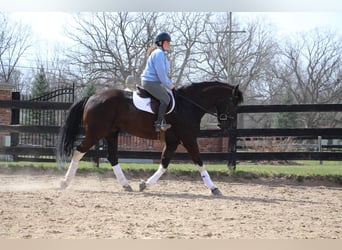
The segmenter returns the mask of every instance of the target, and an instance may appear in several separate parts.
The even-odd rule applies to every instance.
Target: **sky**
[[[194,0],[174,0],[170,1],[150,0],[124,0],[126,1],[118,0],[37,0],[0,0],[1,7],[2,11],[14,10],[35,11],[91,11],[175,11],[231,11],[235,12],[240,11],[334,11],[338,10],[342,11],[342,5],[341,0],[255,0],[200,0],[202,1]]]
[[[258,17],[263,17],[276,26],[278,30],[285,34],[290,34],[296,32],[304,31],[312,29],[316,27],[324,27],[331,28],[342,34],[342,11],[340,12],[237,12],[233,13],[233,18],[237,17],[242,20]],[[20,20],[31,25],[34,32],[39,39],[39,40],[58,41],[65,41],[67,40],[63,32],[63,27],[72,23],[72,12],[43,12],[12,12],[11,14],[15,19]]]
[[[68,41],[63,32],[64,27],[71,23],[72,23],[72,12],[48,12],[44,11],[40,12],[28,12],[10,12],[10,16],[14,19],[18,21],[22,21],[22,22],[31,26],[34,34],[39,40],[44,41]]]
[[[335,31],[342,36],[342,11],[319,12],[315,11],[316,12],[233,12],[233,19],[238,18],[240,22],[246,21],[252,18],[261,18],[275,26],[275,35],[286,36],[290,36],[299,32],[307,31],[318,27],[323,28],[327,28]],[[36,59],[36,55],[53,54],[53,50],[58,46],[68,45],[68,39],[64,33],[64,28],[73,23],[73,12],[40,11],[36,12],[31,12],[27,11],[21,12],[15,11],[13,12],[9,12],[11,17],[31,26],[37,44],[31,49],[30,56],[33,55],[32,61]]]
[[[315,28],[327,28],[335,30],[340,34],[342,34],[342,25],[341,27],[342,19],[342,11],[340,12],[255,12],[243,13],[245,12],[236,13],[236,15],[243,18],[256,17],[263,17],[271,23],[275,25],[279,31],[285,35],[290,35],[294,33],[306,31],[311,30]]]

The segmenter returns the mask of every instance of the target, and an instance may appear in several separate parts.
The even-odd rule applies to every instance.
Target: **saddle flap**
[[[154,97],[147,91],[141,87],[140,86],[136,86],[136,91],[133,92],[133,103],[135,107],[141,110],[151,113],[156,114],[158,109],[159,104],[159,100]],[[166,114],[169,114],[174,110],[175,106],[175,100],[172,91],[167,89],[169,96],[170,94],[171,100],[167,110]]]

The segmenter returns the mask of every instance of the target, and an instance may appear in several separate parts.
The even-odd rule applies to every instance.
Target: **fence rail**
[[[342,152],[250,152],[224,153],[214,152],[208,153],[204,152],[200,155],[205,161],[214,162],[221,162],[229,160],[242,161],[268,161],[283,160],[287,161],[292,160],[329,160],[338,161],[342,160]],[[0,154],[7,155],[18,155],[17,161],[37,161],[54,162],[56,159],[44,158],[45,157],[55,156],[55,148],[45,148],[28,146],[26,147],[4,147],[0,148]],[[124,159],[145,159],[156,160],[160,159],[160,152],[146,151],[118,151],[118,157]],[[108,154],[103,150],[91,150],[84,156],[91,158],[95,157],[106,158]],[[180,161],[189,161],[191,160],[188,154],[183,152],[177,152],[172,159]]]
[[[341,145],[337,145],[322,147],[323,149],[328,150],[334,148],[334,152],[249,152],[237,151],[237,143],[240,139],[252,137],[273,137],[315,138],[319,137],[327,139],[342,139],[342,128],[309,128],[277,129],[269,128],[267,129],[233,129],[228,131],[229,139],[229,143],[228,152],[207,152],[201,153],[203,160],[210,161],[227,161],[234,165],[239,160],[251,160],[255,161],[264,160],[342,160],[342,152],[340,151]],[[259,113],[282,112],[342,112],[342,104],[308,104],[304,105],[247,105],[238,107],[238,113]],[[5,155],[17,155],[16,160],[30,159],[40,161],[54,161],[55,151],[55,147],[20,145],[12,146],[6,147],[0,147],[0,154]],[[14,110],[30,109],[53,110],[62,110],[66,111],[72,103],[68,102],[61,103],[57,102],[37,101],[24,101],[14,100],[10,101],[0,100],[0,108],[6,108]],[[0,125],[0,131],[13,134],[28,133],[41,133],[52,134],[57,136],[60,126],[37,126],[17,124],[13,125]],[[144,151],[141,152],[120,150],[119,153],[119,158],[160,159],[160,152]],[[224,137],[228,134],[223,134],[221,130],[202,130],[199,137],[206,138]],[[88,152],[85,156],[94,157],[106,157],[106,152],[102,147]],[[176,151],[174,159],[179,160],[190,160],[189,156],[185,153]]]

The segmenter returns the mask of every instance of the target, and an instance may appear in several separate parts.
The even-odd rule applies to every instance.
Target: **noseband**
[[[217,117],[219,121],[227,121],[228,119],[233,120],[235,117],[234,113],[233,115],[232,112],[228,112],[228,106],[225,112],[220,114],[217,116],[215,117]]]
[[[226,129],[228,128],[227,124],[228,120],[233,121],[235,118],[234,114],[226,112],[227,113],[222,113],[215,117],[219,118],[218,119],[219,123],[219,127],[222,129]]]

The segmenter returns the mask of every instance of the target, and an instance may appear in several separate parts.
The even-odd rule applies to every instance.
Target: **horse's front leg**
[[[106,138],[108,149],[108,160],[110,163],[112,167],[114,173],[119,183],[124,189],[126,191],[133,191],[133,190],[129,184],[127,179],[123,172],[119,163],[118,162],[117,152],[118,150],[118,132],[116,132],[107,137]]]
[[[198,145],[196,139],[192,139],[194,140],[186,140],[182,141],[184,146],[187,150],[190,155],[190,156],[193,161],[197,166],[200,173],[203,181],[206,187],[210,188],[210,189],[213,195],[222,195],[221,191],[217,188],[211,179],[211,178],[204,165],[202,159],[201,161]]]
[[[161,157],[161,163],[157,171],[149,178],[148,178],[146,182],[145,181],[141,182],[139,186],[139,190],[142,191],[146,189],[147,187],[152,185],[156,183],[162,175],[166,172],[171,159],[179,143],[178,141],[176,142],[170,143],[166,143],[163,149]]]

